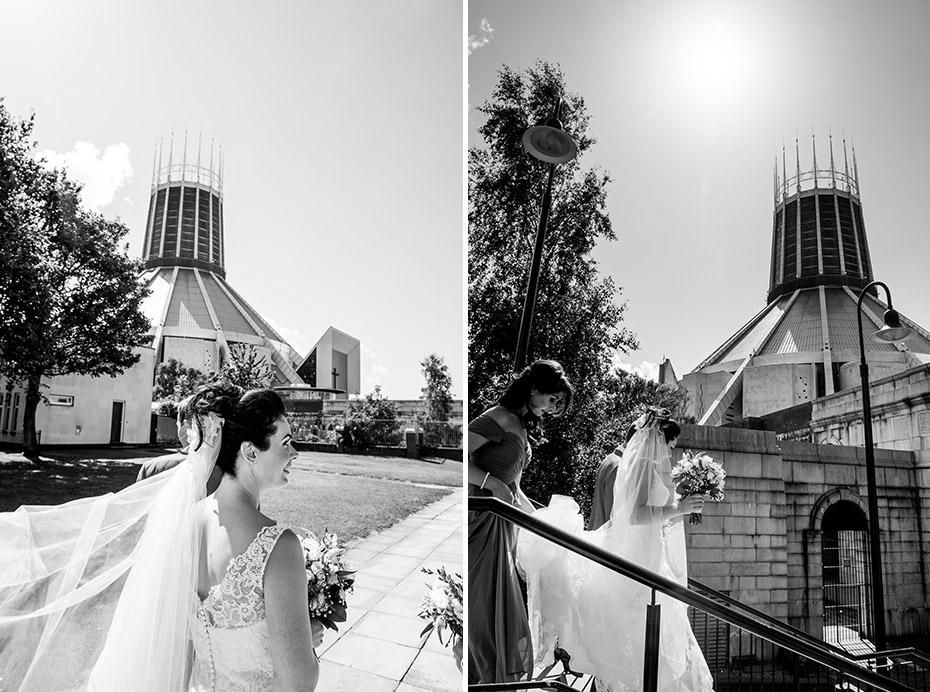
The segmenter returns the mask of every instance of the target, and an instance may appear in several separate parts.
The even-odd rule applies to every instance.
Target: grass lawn
[[[462,463],[452,461],[439,462],[385,457],[368,457],[308,452],[301,452],[291,469],[288,486],[265,492],[262,510],[282,524],[300,526],[315,532],[334,531],[345,544],[386,528],[426,505],[454,491],[462,492]],[[11,511],[23,504],[58,504],[82,497],[118,491],[133,482],[143,459],[167,453],[160,448],[137,449],[55,450],[43,454],[43,463],[33,466],[17,454],[0,453],[0,511]]]

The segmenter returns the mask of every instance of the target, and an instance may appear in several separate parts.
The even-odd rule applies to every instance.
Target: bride
[[[539,665],[550,659],[556,645],[572,655],[572,668],[596,676],[599,691],[630,692],[643,689],[646,604],[651,603],[651,589],[559,547],[527,531],[519,532],[518,560],[527,577],[530,620]],[[672,480],[670,455],[681,429],[664,409],[654,409],[638,420],[618,467],[609,522],[593,531],[584,531],[577,504],[569,498],[555,495],[548,508],[538,509],[534,516],[568,531],[664,577],[687,585],[683,517],[703,510],[705,496],[691,496],[677,500]],[[670,692],[711,692],[713,680],[688,621],[685,604],[657,593],[656,602],[661,604],[661,620],[658,689]]]
[[[286,484],[289,467],[296,456],[282,400],[274,390],[244,391],[229,384],[204,387],[185,407],[191,450],[185,463],[114,494],[82,499],[56,507],[34,506],[0,515],[0,687],[4,690],[65,690],[165,692],[311,692],[316,686],[320,668],[313,648],[321,643],[322,625],[310,620],[303,551],[296,535],[258,511],[262,491]],[[204,499],[205,486],[215,463],[225,474],[216,494]]]

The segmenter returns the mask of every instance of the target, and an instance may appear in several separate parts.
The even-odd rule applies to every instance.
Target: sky
[[[930,327],[930,210],[926,201],[930,190],[930,40],[930,2],[914,0],[879,3],[866,0],[761,2],[694,0],[629,1],[471,0],[468,6],[467,145],[483,144],[476,132],[484,117],[474,109],[489,98],[502,64],[521,71],[541,60],[560,64],[569,90],[584,96],[596,145],[580,159],[585,170],[595,167],[611,172],[607,206],[618,240],[600,242],[593,254],[602,273],[623,289],[618,301],[628,305],[624,324],[638,336],[640,348],[617,359],[627,369],[655,377],[660,360],[668,357],[679,377],[693,369],[765,306],[769,280],[774,204],[774,167],[786,145],[789,169],[794,169],[795,138],[799,138],[801,170],[812,167],[812,135],[816,136],[819,169],[829,162],[828,135],[832,132],[837,165],[842,167],[842,138],[856,155],[863,212],[875,277],[889,285],[895,308],[924,328]]]
[[[173,136],[178,153],[187,131],[189,158],[201,136],[205,153],[211,140],[224,151],[224,212],[227,280],[302,355],[306,355],[330,325],[362,340],[362,394],[379,385],[388,398],[417,398],[424,383],[420,362],[432,352],[443,356],[453,379],[453,396],[464,397],[463,189],[463,5],[457,0],[342,0],[338,2],[185,2],[129,3],[112,0],[3,0],[0,11],[3,39],[0,44],[0,97],[16,117],[35,115],[34,137],[42,154],[85,185],[84,204],[129,226],[130,255],[141,256],[157,141]]]

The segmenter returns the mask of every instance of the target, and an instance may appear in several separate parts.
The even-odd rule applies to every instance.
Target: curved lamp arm
[[[863,288],[859,295],[857,306],[858,331],[860,351],[861,362],[865,364],[864,338],[862,328],[862,311],[861,309],[864,298],[869,289],[875,286],[881,286],[884,290],[886,294],[888,303],[888,310],[893,309],[891,295],[887,285],[880,281],[872,281]]]

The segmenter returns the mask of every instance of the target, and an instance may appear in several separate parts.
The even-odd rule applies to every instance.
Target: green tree
[[[373,392],[360,399],[353,400],[347,407],[343,432],[346,445],[353,447],[366,448],[378,445],[391,445],[400,425],[397,421],[397,404],[383,397],[380,385],[376,385]]]
[[[39,454],[34,417],[42,396],[42,378],[66,375],[116,376],[140,359],[135,349],[150,342],[148,320],[139,309],[147,291],[138,279],[142,264],[118,249],[129,230],[119,221],[110,221],[81,207],[79,200],[80,188],[61,172],[45,170],[35,158],[36,143],[31,140],[34,119],[18,120],[0,103],[0,263],[0,375],[25,386],[24,426],[24,455],[35,460]]]
[[[589,512],[593,496],[596,473],[601,460],[611,451],[624,442],[629,427],[645,410],[647,406],[667,408],[678,422],[693,422],[693,417],[686,416],[687,402],[687,391],[679,387],[655,382],[617,368],[607,382],[605,391],[600,393],[595,404],[603,410],[604,421],[595,433],[590,456],[579,464],[574,477],[574,496],[586,516]]]
[[[596,142],[588,132],[589,117],[582,96],[568,91],[559,66],[539,61],[523,73],[502,66],[492,96],[477,109],[488,118],[479,130],[485,145],[469,149],[469,285],[468,290],[469,416],[473,416],[497,401],[512,374],[512,364],[548,165],[529,156],[520,142],[527,127],[551,115],[557,97],[563,97],[562,122],[579,147],[576,160],[556,167],[551,213],[541,268],[538,295],[527,362],[543,357],[560,361],[575,386],[576,396],[571,413],[546,425],[546,439],[534,451],[534,459],[523,478],[528,495],[544,503],[552,493],[576,494],[584,478],[578,472],[599,457],[598,433],[608,420],[603,401],[612,379],[612,357],[637,347],[635,336],[621,326],[625,308],[618,300],[620,289],[608,277],[602,277],[591,254],[597,242],[616,240],[605,206],[609,173],[581,167],[583,159]]]
[[[422,370],[426,383],[424,390],[425,414],[427,420],[438,421],[448,421],[452,410],[452,398],[451,393],[452,379],[443,358],[434,353],[427,356],[421,363]]]
[[[153,401],[159,404],[158,414],[173,417],[177,415],[178,405],[182,400],[194,393],[202,385],[212,380],[211,375],[195,368],[186,366],[175,358],[170,359],[157,365],[155,371],[155,382],[153,388]]]
[[[266,358],[254,345],[239,343],[232,346],[230,356],[222,365],[219,373],[219,377],[247,390],[265,388],[271,386],[273,377],[271,368]]]

